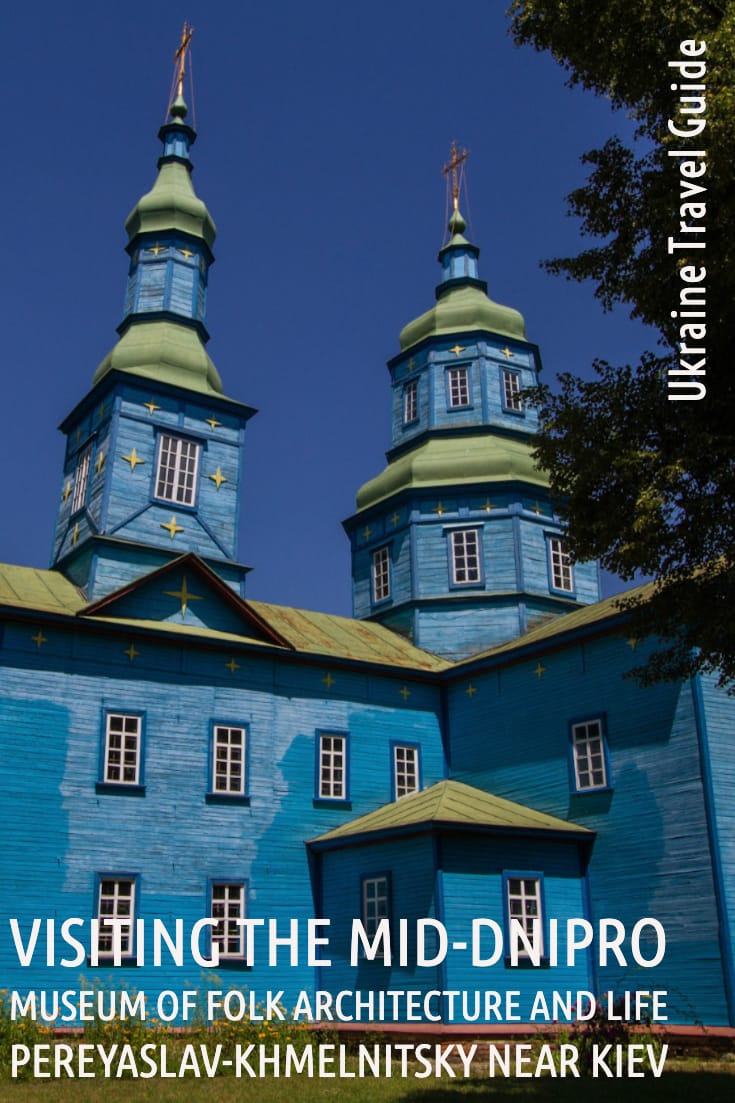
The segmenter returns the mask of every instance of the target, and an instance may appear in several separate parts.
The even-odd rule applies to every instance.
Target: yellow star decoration
[[[366,542],[372,537],[373,533],[369,526],[366,527],[363,532],[363,538]]]
[[[473,697],[477,691],[477,689],[471,682],[467,687],[465,691],[466,695],[472,700]]]
[[[394,527],[399,523],[400,519],[400,515],[397,511],[391,516],[390,521]]]
[[[228,668],[233,675],[240,667],[240,665],[235,661],[234,656],[229,662],[224,665]]]
[[[416,360],[412,356],[406,365],[407,373],[411,373],[416,365]]]
[[[104,465],[105,461],[105,456],[104,452],[100,451],[97,458],[95,465],[95,469],[97,473],[100,473]]]
[[[185,616],[187,607],[189,601],[203,600],[203,597],[188,591],[187,579],[184,574],[179,591],[164,591],[164,595],[173,597],[180,601],[181,605],[181,610],[182,620]]]
[[[175,515],[172,515],[170,522],[166,523],[160,523],[160,526],[169,532],[172,541],[177,533],[184,531],[183,527],[179,526],[176,521]]]
[[[106,406],[105,402],[102,402],[98,411],[98,419],[101,420],[104,416],[106,412]]]
[[[490,513],[493,507],[488,497],[485,502],[482,508],[483,508],[485,512]]]
[[[408,687],[404,685],[399,692],[405,702],[411,694],[411,692]]]
[[[71,494],[72,488],[71,481],[67,481],[62,494],[62,498],[65,503]]]
[[[77,442],[79,442],[81,438],[82,434],[82,432],[81,427],[78,427],[76,431],[75,437]]]
[[[177,251],[187,259],[195,255],[192,251],[185,248],[179,248]]]
[[[123,653],[129,657],[129,661],[132,663],[136,657],[141,653],[135,648],[134,643],[131,643],[129,648],[124,650]]]
[[[151,400],[148,402],[143,404],[145,408],[149,409],[149,414],[152,416],[155,410],[160,410],[158,409],[162,408]]]
[[[542,665],[540,660],[534,670],[534,672],[540,680],[546,671],[546,668]]]
[[[210,425],[213,432],[216,427],[222,426],[222,423],[217,420],[214,416],[209,417],[211,418],[205,419],[206,423]]]
[[[80,524],[76,523],[73,531],[71,537],[71,544],[75,547],[78,541],[79,535],[79,525]]]
[[[626,642],[628,647],[633,651],[635,651],[639,642],[637,638],[630,637]]]
[[[37,635],[31,637],[32,641],[36,644],[37,649],[40,649],[42,645],[49,641],[43,634],[42,629],[39,628]]]
[[[129,455],[122,455],[123,459],[130,464],[131,472],[134,472],[136,466],[145,463],[145,460],[138,457],[136,449],[134,447]]]
[[[437,515],[441,518],[446,511],[441,501],[439,501],[437,505],[433,510]]]
[[[540,516],[542,512],[541,508],[538,502],[536,502],[533,511],[535,515]]]
[[[322,680],[328,690],[331,690],[332,686],[335,684],[335,680],[329,671]]]
[[[506,346],[505,348],[500,351],[506,356],[506,359],[509,359],[513,357],[513,354],[511,350]]]
[[[145,251],[153,253],[156,257],[162,252],[166,251],[167,247],[159,244],[160,243],[154,243],[156,244]]]
[[[222,475],[219,465],[214,475],[209,475],[208,478],[214,482],[217,490],[219,490],[222,484],[229,481],[228,479]]]
[[[454,353],[458,357],[461,352],[465,351],[465,347],[464,347],[457,344],[449,350]]]

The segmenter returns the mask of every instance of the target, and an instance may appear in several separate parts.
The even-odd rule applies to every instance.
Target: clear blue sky
[[[624,312],[603,316],[591,290],[543,274],[538,260],[579,249],[578,225],[566,216],[564,196],[584,179],[578,155],[615,132],[630,134],[630,123],[601,99],[565,87],[563,74],[550,57],[512,47],[502,3],[471,0],[452,6],[437,0],[374,0],[362,6],[331,0],[276,0],[269,4],[219,2],[98,4],[83,0],[65,5],[14,4],[3,13],[4,56],[0,79],[3,114],[3,408],[0,560],[47,567],[61,479],[62,439],[55,427],[88,389],[95,369],[116,339],[127,269],[123,223],[130,208],[153,181],[176,44],[185,16],[194,24],[193,60],[197,130],[194,183],[219,226],[209,300],[210,349],[228,394],[260,409],[248,428],[240,559],[252,566],[251,597],[346,614],[350,613],[350,549],[339,522],[353,511],[356,488],[383,468],[389,428],[388,358],[396,353],[399,329],[432,304],[445,207],[442,167],[454,137],[471,151],[468,168],[471,227],[491,296],[524,312],[529,339],[540,343],[547,378],[564,369],[586,374],[595,355],[617,362],[634,359],[653,339]]]

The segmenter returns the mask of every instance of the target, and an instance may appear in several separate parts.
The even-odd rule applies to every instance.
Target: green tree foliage
[[[535,394],[543,420],[536,458],[548,470],[567,525],[571,551],[576,559],[599,558],[605,567],[629,580],[638,570],[658,578],[644,598],[627,598],[634,635],[657,635],[663,643],[648,664],[634,672],[645,682],[684,677],[698,670],[718,670],[723,684],[735,685],[735,366],[731,347],[735,332],[735,84],[735,1],[665,0],[515,0],[509,10],[514,41],[548,51],[569,71],[569,82],[603,95],[637,121],[637,142],[629,149],[617,136],[581,157],[589,169],[587,182],[569,196],[570,211],[581,220],[582,233],[595,241],[578,255],[544,262],[549,270],[575,280],[591,280],[605,310],[620,302],[659,332],[659,343],[636,364],[617,367],[598,361],[590,383],[563,374],[559,394],[542,387]],[[698,401],[669,401],[666,372],[679,367],[680,320],[671,316],[680,307],[681,267],[706,267],[706,337],[688,345],[706,346],[706,396]],[[674,136],[667,125],[686,126],[685,93],[670,86],[687,79],[667,63],[681,58],[682,41],[706,42],[706,89],[706,129],[696,140]],[[707,189],[696,200],[706,203],[706,232],[689,237],[706,248],[668,251],[668,238],[681,238],[682,205],[680,163],[670,149],[706,150],[706,174],[696,182]]]

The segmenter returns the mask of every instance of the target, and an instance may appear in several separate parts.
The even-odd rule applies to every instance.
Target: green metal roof
[[[363,510],[400,491],[418,488],[519,480],[538,486],[549,487],[548,476],[539,470],[532,456],[532,445],[528,442],[491,434],[431,438],[388,464],[382,473],[362,486],[357,495],[357,511]]]
[[[414,827],[430,828],[434,826],[472,827],[502,831],[572,833],[581,837],[593,835],[588,829],[574,823],[558,818],[454,780],[444,780],[424,790],[383,806],[375,811],[352,820],[310,841],[320,845],[370,834]]]
[[[79,589],[57,571],[4,564],[0,564],[0,605],[4,605],[50,613],[75,615],[86,603]]]
[[[196,196],[188,166],[176,161],[162,164],[152,189],[140,199],[128,216],[125,227],[131,241],[140,233],[171,231],[177,230],[202,239],[212,248],[216,235],[216,227],[204,202]]]
[[[163,320],[147,321],[137,320],[124,333],[96,370],[93,380],[93,387],[111,370],[116,370],[220,398],[224,397],[220,376],[197,331],[188,325]]]
[[[406,325],[400,333],[399,342],[402,351],[429,337],[478,330],[525,341],[525,324],[522,314],[513,308],[504,306],[493,301],[479,287],[461,286],[449,291],[429,310]]]

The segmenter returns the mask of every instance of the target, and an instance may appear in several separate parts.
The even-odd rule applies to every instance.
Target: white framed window
[[[214,725],[213,741],[212,789],[215,793],[237,795],[243,795],[245,791],[246,739],[246,728],[223,725]]]
[[[394,769],[394,779],[395,799],[398,800],[419,790],[419,748],[414,746],[395,745],[393,749],[394,759],[393,763]]]
[[[523,403],[520,393],[521,388],[520,383],[520,375],[516,372],[508,370],[504,370],[502,374],[504,404],[506,409],[521,412],[523,409]]]
[[[568,592],[573,592],[574,586],[572,565],[565,541],[557,537],[550,537],[549,542],[550,566],[552,587],[557,590]]]
[[[106,716],[104,763],[103,781],[107,783],[127,785],[138,785],[140,777],[141,740],[142,718],[137,715],[110,713]]]
[[[469,384],[468,371],[467,367],[461,366],[448,369],[449,403],[450,408],[464,407],[469,405]]]
[[[389,918],[390,910],[390,883],[387,875],[362,877],[362,924],[367,936],[372,939],[376,932],[379,922],[383,919]]]
[[[452,584],[459,585],[477,583],[481,581],[480,553],[480,544],[479,533],[477,529],[461,529],[450,532],[451,570]]]
[[[404,387],[403,394],[403,421],[405,425],[418,420],[418,380],[414,379],[407,382]]]
[[[375,550],[372,555],[372,595],[374,603],[380,602],[389,599],[391,595],[390,562],[389,548],[384,546]]]
[[[606,758],[603,728],[601,719],[595,719],[573,724],[571,729],[575,787],[579,791],[603,788],[608,785]]]
[[[91,462],[92,445],[90,442],[82,451],[79,455],[77,462],[72,500],[71,511],[73,513],[82,508],[86,502]]]
[[[508,876],[507,881],[507,905],[509,918],[517,920],[521,925],[531,944],[535,946],[537,938],[541,940],[541,950],[543,954],[543,923],[541,889],[541,879],[536,877]]]
[[[99,926],[97,945],[99,957],[112,957],[115,951],[116,939],[118,941],[120,955],[127,958],[132,954],[133,940],[133,924],[135,909],[135,877],[109,877],[102,875],[99,880],[97,911]],[[105,920],[123,920],[110,927]]]
[[[321,733],[319,737],[318,788],[318,796],[323,799],[345,800],[347,796],[347,741],[344,735]]]
[[[198,444],[183,438],[162,434],[159,443],[155,496],[160,499],[178,504],[192,506],[195,500],[196,486],[200,448]]]
[[[241,882],[212,882],[211,887],[211,917],[218,922],[212,927],[211,934],[212,947],[217,947],[220,959],[244,958],[244,929],[238,921],[245,918],[245,885]]]

